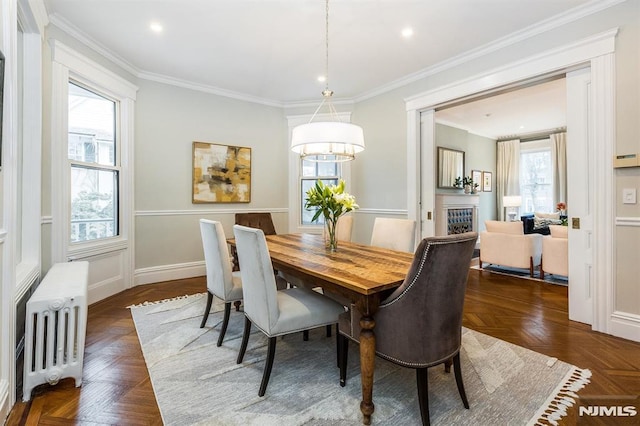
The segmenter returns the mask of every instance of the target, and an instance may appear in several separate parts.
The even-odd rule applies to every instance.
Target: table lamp
[[[517,213],[517,208],[521,206],[522,200],[521,196],[517,195],[518,196],[503,196],[503,205],[507,210],[507,214],[510,222],[515,220]]]

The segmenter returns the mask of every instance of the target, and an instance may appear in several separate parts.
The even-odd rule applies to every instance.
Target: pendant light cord
[[[325,41],[326,55],[325,60],[326,58],[325,67],[325,91],[329,93],[329,83],[328,85],[329,77],[329,0],[326,0],[325,29],[325,35],[326,33]]]

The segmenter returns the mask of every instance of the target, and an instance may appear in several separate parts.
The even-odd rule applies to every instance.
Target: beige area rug
[[[244,363],[236,364],[244,320],[242,312],[233,311],[223,345],[215,347],[223,312],[221,302],[214,305],[205,328],[199,328],[206,300],[204,293],[170,300],[133,306],[131,310],[163,420],[166,425],[361,425],[359,405],[361,397],[358,345],[351,345],[346,388],[339,387],[339,373],[336,364],[335,337],[327,338],[324,328],[311,331],[309,341],[304,342],[300,333],[278,339],[274,364],[266,395],[261,398],[257,396],[266,356],[267,339],[257,330],[251,335]],[[447,374],[441,365],[429,369],[429,395],[432,425],[520,425],[553,424],[566,413],[566,408],[574,404],[576,392],[589,382],[590,372],[552,358],[465,328],[461,353],[462,373],[471,409],[464,409],[457,390],[453,373]],[[420,418],[414,371],[396,366],[379,358],[376,362],[374,393],[375,410],[372,425],[420,425]]]

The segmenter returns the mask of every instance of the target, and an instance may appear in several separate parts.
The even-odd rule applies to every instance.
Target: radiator
[[[23,391],[23,401],[29,401],[34,387],[46,383],[54,385],[64,378],[74,378],[76,387],[82,384],[82,375],[87,316],[87,304],[88,262],[78,261],[79,262],[59,263],[53,265],[27,303],[26,314],[25,349]]]

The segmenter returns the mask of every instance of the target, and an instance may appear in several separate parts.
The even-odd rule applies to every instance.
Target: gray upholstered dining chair
[[[223,227],[220,222],[200,218],[200,227],[205,259],[207,290],[207,302],[200,328],[204,327],[208,318],[214,295],[225,302],[224,317],[216,346],[221,346],[228,325],[232,303],[241,301],[243,297],[242,283],[240,273],[233,271]]]
[[[345,312],[344,306],[314,291],[300,287],[277,290],[270,256],[263,231],[258,229],[235,225],[234,230],[237,250],[241,266],[241,275],[243,279],[245,323],[242,342],[236,363],[242,363],[253,323],[268,337],[268,352],[258,396],[264,396],[268,384],[274,360],[277,337],[283,335],[337,323],[339,315]]]
[[[370,245],[400,251],[409,252],[413,252],[415,248],[415,232],[416,224],[415,220],[405,219],[388,218],[376,217],[374,223]]]
[[[427,426],[430,422],[429,413],[427,368],[444,363],[447,372],[449,360],[453,359],[454,373],[459,393],[465,408],[469,408],[461,374],[460,359],[462,316],[469,266],[477,238],[477,233],[466,233],[439,237],[424,238],[416,250],[412,264],[402,285],[381,303],[375,317],[376,354],[398,365],[416,369],[418,394],[422,423]],[[361,315],[353,310],[340,316],[338,347],[341,386],[345,385],[349,338],[357,343],[360,332],[359,319]]]

